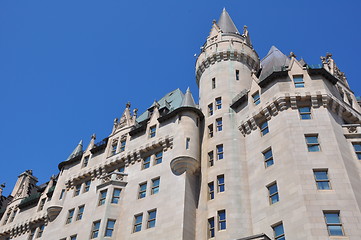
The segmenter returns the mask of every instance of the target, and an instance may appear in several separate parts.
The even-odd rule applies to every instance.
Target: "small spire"
[[[239,34],[239,32],[225,8],[224,8],[218,21],[217,24],[221,30],[225,33],[235,33]]]
[[[83,152],[83,140],[80,140],[80,141],[77,146],[69,156],[66,160],[67,161],[73,158]]]
[[[193,98],[192,94],[189,87],[188,87],[184,96],[181,106],[184,107],[196,107],[196,105]]]

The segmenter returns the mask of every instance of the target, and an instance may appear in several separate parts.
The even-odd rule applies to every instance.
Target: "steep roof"
[[[77,146],[69,156],[66,160],[67,161],[75,157],[76,156],[77,156],[83,152],[83,141],[81,140],[78,144]]]
[[[218,21],[217,24],[224,33],[235,33],[239,34],[239,32],[225,8],[224,8]]]
[[[261,61],[261,69],[262,67],[261,73],[259,77],[260,82],[267,78],[269,76],[274,72],[277,72],[282,71],[286,68],[284,67],[289,65],[290,59],[274,46],[272,46],[268,53]]]
[[[181,106],[184,107],[195,107],[196,109],[196,104],[195,104],[191,91],[190,93],[190,88],[188,87],[185,95],[184,96]]]

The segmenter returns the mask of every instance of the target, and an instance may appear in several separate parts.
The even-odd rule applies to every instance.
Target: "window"
[[[160,178],[155,178],[157,179],[152,179],[152,187],[151,194],[155,194],[159,192]]]
[[[124,173],[125,172],[125,168],[126,167],[122,166],[117,169],[119,171],[117,172]]]
[[[116,204],[118,204],[120,198],[121,190],[122,189],[115,188],[113,191],[111,202],[111,203]]]
[[[214,155],[213,151],[212,151],[208,153],[208,162],[210,167],[214,165]]]
[[[87,192],[88,192],[90,188],[91,180],[89,180],[84,183],[85,187],[84,185],[84,190],[82,191]]]
[[[299,111],[300,119],[302,120],[306,120],[311,119],[311,108],[309,107],[301,107],[297,110]]]
[[[159,152],[155,154],[155,164],[163,163],[162,162],[162,156],[163,152]]]
[[[258,91],[252,95],[253,101],[254,104],[257,105],[260,103],[260,95]]]
[[[208,116],[212,116],[213,114],[213,104],[209,104],[208,107]]]
[[[38,230],[38,232],[36,238],[40,238],[42,236],[45,226],[46,225],[41,225]]]
[[[91,235],[91,239],[97,238],[99,234],[100,222],[100,220],[98,221],[93,222]]]
[[[224,156],[222,155],[224,154],[223,151],[223,144],[219,145],[216,146],[217,150],[217,160],[219,160],[223,159]]]
[[[149,156],[147,157],[144,159],[143,158],[143,162],[142,169],[146,169],[150,167],[150,161],[151,157]]]
[[[320,148],[318,140],[318,135],[305,135],[306,143],[307,143],[307,147],[309,152],[319,152],[320,150]]]
[[[222,107],[222,102],[221,97],[219,97],[215,99],[215,103],[216,109],[221,109]]]
[[[216,128],[219,133],[220,130],[221,132],[223,127],[222,122],[222,118],[218,118],[217,120],[216,118]]]
[[[268,132],[269,134],[268,122],[266,121],[262,123],[260,127],[261,135],[263,136],[267,134]]]
[[[13,213],[9,221],[10,223],[14,221],[12,220],[14,220],[17,213],[17,209],[16,208],[13,212]]]
[[[344,236],[344,234],[341,221],[340,220],[340,215],[339,211],[324,211],[324,216],[326,223],[329,235],[332,236]]]
[[[236,75],[235,73],[236,77],[236,80],[239,80],[239,70],[237,70],[235,71]]]
[[[281,223],[279,224],[278,224],[272,227],[273,229],[274,235],[274,239],[277,240],[285,240],[284,230],[283,228],[283,224]]]
[[[212,78],[212,89],[215,89],[216,87],[216,79],[214,78]]]
[[[76,240],[77,239],[77,235],[72,235],[71,237],[70,235],[70,240]]]
[[[142,222],[143,214],[138,214],[140,215],[135,215],[134,218],[134,223],[133,232],[137,232],[141,231],[142,226]]]
[[[89,156],[88,156],[84,157],[82,168],[83,167],[87,167],[88,165],[89,160]]]
[[[83,205],[81,206],[79,206],[78,209],[77,215],[76,219],[77,221],[82,219],[83,215],[84,209],[85,206]]]
[[[41,199],[38,210],[39,211],[43,210],[45,204],[46,198],[42,198],[44,199]]]
[[[113,141],[111,148],[111,156],[116,154],[118,142],[117,140],[115,141]]]
[[[73,214],[74,216],[75,209],[72,209],[68,211],[68,216],[67,217],[66,224],[68,224],[72,222]]]
[[[139,188],[138,199],[140,199],[146,197],[146,193],[147,183],[145,182],[146,183],[139,184]]]
[[[61,193],[59,197],[59,201],[60,200],[64,197],[65,191],[65,189],[62,189]]]
[[[296,88],[302,88],[304,87],[304,83],[303,76],[301,75],[299,76],[293,76],[293,78],[294,84]]]
[[[121,152],[125,151],[126,141],[127,140],[123,140],[121,141],[120,152]]]
[[[156,221],[156,210],[150,210],[152,211],[148,211],[148,215],[147,228],[151,228],[155,227]]]
[[[215,229],[214,218],[212,217],[213,218],[209,218],[208,221],[208,238],[212,238],[215,237]]]
[[[186,138],[186,149],[189,149],[190,139],[191,138]]]
[[[214,198],[214,183],[213,181],[209,183],[208,182],[208,186],[209,200],[215,199]]]
[[[269,200],[270,204],[273,204],[278,202],[279,201],[279,197],[278,192],[277,183],[274,183],[270,185],[266,188],[268,188],[269,196]]]
[[[217,191],[220,192],[224,192],[225,190],[225,186],[224,175],[218,175],[217,178]]]
[[[79,184],[75,186],[74,195],[74,197],[79,195],[80,193],[81,188],[81,184]]]
[[[273,165],[274,163],[272,151],[271,147],[270,149],[267,150],[262,153],[264,157],[264,163],[266,168]]]
[[[3,225],[5,225],[10,217],[11,213],[11,211],[10,209],[7,213],[7,214],[4,220]]]
[[[361,160],[361,143],[353,143],[353,146],[358,159]]]
[[[152,138],[156,136],[156,126],[154,125],[155,126],[151,126],[149,132],[149,137]]]
[[[213,124],[210,124],[208,127],[208,134],[209,138],[212,138],[213,136]]]
[[[98,202],[98,206],[104,205],[106,201],[107,190],[104,190],[100,192],[99,200]]]
[[[225,210],[221,210],[219,211],[218,212],[218,230],[225,230],[226,228],[226,214]]]
[[[107,237],[111,237],[114,230],[114,227],[116,220],[110,220],[110,218],[107,222],[106,228],[105,231],[105,235],[103,236]]]
[[[29,234],[28,240],[33,240],[33,237],[34,239],[36,229],[34,228],[35,229],[31,229],[30,236]]]
[[[331,189],[330,182],[328,177],[328,173],[327,169],[325,170],[312,170],[314,171],[314,175],[317,187],[317,189],[322,190],[327,190]]]

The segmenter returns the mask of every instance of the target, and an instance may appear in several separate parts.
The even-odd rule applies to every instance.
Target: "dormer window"
[[[257,105],[260,103],[260,95],[258,91],[252,95],[253,101],[254,104]]]
[[[293,78],[294,84],[296,88],[302,88],[304,87],[304,83],[303,76],[301,75],[295,75],[297,76],[293,76]]]
[[[152,138],[156,136],[156,125],[152,126],[151,125],[149,132],[149,137]]]

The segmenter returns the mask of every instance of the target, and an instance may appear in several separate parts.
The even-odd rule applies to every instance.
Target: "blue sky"
[[[58,172],[57,165],[68,157],[81,138],[87,146],[92,134],[96,132],[98,141],[108,136],[112,127],[113,119],[121,115],[128,100],[141,113],[156,99],[177,88],[183,91],[189,86],[197,100],[198,96],[194,73],[195,59],[193,54],[198,53],[210,30],[213,18],[217,20],[223,8],[226,8],[239,30],[247,24],[254,47],[261,58],[265,56],[271,46],[275,45],[287,55],[293,50],[299,59],[304,58],[308,64],[320,64],[319,57],[331,52],[340,69],[346,73],[350,85],[357,95],[361,95],[361,85],[358,74],[358,57],[361,53],[360,15],[361,1],[308,1],[251,1],[229,0],[166,1],[74,0],[51,1],[45,0],[28,1],[1,0],[0,5],[0,104],[1,108],[0,129],[0,183],[6,182],[5,195],[9,194],[19,174],[30,168],[41,183],[48,181],[51,175]]]

